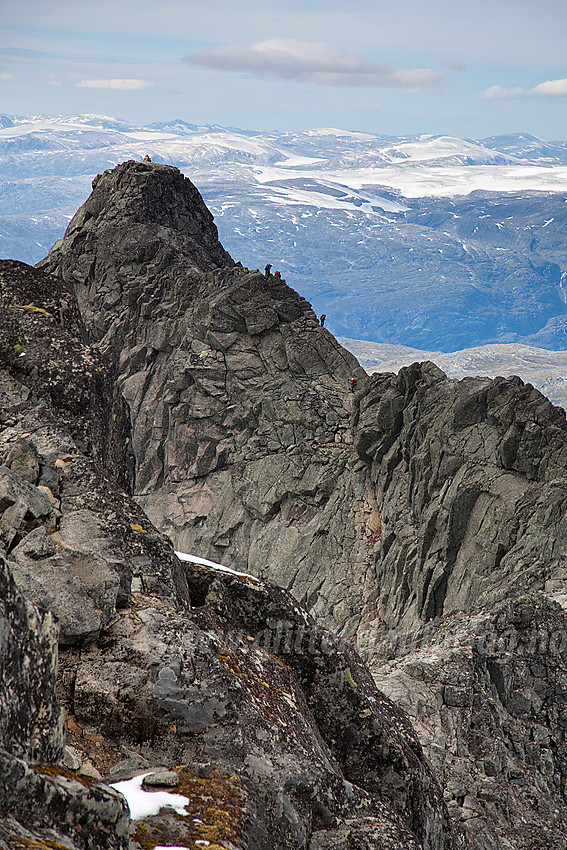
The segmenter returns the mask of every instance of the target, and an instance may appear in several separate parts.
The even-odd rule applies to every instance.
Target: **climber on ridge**
[[[320,318],[320,326],[323,327],[325,322],[326,316],[327,315],[323,313]]]
[[[270,276],[271,272],[272,265],[268,263],[265,268],[265,277],[267,278]]]
[[[278,271],[276,271],[274,275],[274,277],[280,280],[281,280],[281,273]]]

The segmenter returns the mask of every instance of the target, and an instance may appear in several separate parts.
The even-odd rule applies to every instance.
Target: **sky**
[[[180,119],[196,124],[214,124],[264,131],[330,127],[389,135],[432,133],[477,139],[505,133],[526,132],[547,140],[567,139],[567,0],[357,0],[118,0],[0,0],[0,113],[20,115],[92,113],[118,117],[137,125]]]

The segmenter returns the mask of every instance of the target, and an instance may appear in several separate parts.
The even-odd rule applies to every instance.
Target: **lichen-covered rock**
[[[5,547],[10,547],[21,538],[22,530],[30,531],[37,527],[42,521],[52,528],[55,520],[53,514],[52,503],[46,494],[10,469],[0,465],[0,531]]]
[[[67,684],[66,705],[76,728],[97,728],[104,744],[91,755],[101,763],[105,747],[123,745],[161,766],[174,768],[180,779],[175,790],[191,799],[191,812],[200,822],[162,816],[145,820],[133,828],[133,848],[154,836],[183,845],[189,838],[269,850],[291,846],[308,847],[312,833],[325,829],[333,832],[346,821],[344,836],[359,835],[395,850],[414,846],[432,850],[457,847],[440,790],[405,715],[379,692],[352,648],[319,627],[283,590],[243,578],[196,567],[188,569],[188,582],[199,605],[189,618],[166,608],[155,599],[138,595],[107,631],[104,642],[77,655],[63,653],[62,664]],[[212,797],[214,804],[198,803]]]
[[[0,666],[2,677],[0,697],[0,847],[4,850],[23,847],[66,847],[70,850],[126,850],[128,835],[128,812],[119,796],[104,787],[81,783],[71,774],[55,765],[63,759],[63,733],[62,712],[55,697],[58,628],[52,614],[39,609],[25,598],[14,582],[4,559],[0,556]]]
[[[58,761],[63,755],[63,733],[61,711],[55,699],[55,678],[57,666],[57,625],[51,613],[39,611],[33,604],[29,603],[15,585],[5,560],[0,555],[0,661],[2,676],[2,687],[0,693],[0,739],[3,747],[15,756],[37,761]]]
[[[103,628],[115,614],[120,580],[118,574],[110,569],[106,561],[94,555],[62,548],[58,554],[52,539],[42,527],[45,546],[37,547],[38,530],[27,535],[11,554],[11,568],[18,585],[27,598],[52,611],[59,621],[61,632],[61,643],[65,645],[91,641],[97,638]],[[34,557],[30,556],[29,549],[32,545]]]
[[[9,756],[0,748],[0,848],[68,848],[72,850],[125,850],[128,846],[129,812],[124,800],[117,792],[105,786],[79,780],[74,774],[64,769],[47,765],[30,766],[23,761]]]
[[[125,442],[129,428],[123,401],[113,385],[113,372],[94,348],[86,344],[86,333],[72,289],[60,279],[56,279],[18,262],[3,259],[0,263],[0,308],[3,314],[0,329],[0,373],[2,380],[2,395],[16,403],[25,404],[28,395],[42,398],[45,404],[65,415],[66,431],[87,454],[108,468],[108,474],[127,487],[128,461],[128,448]],[[33,444],[20,442],[12,444],[6,453],[8,462],[14,471],[28,481],[29,470],[22,476],[18,470],[16,447],[28,454],[34,451]],[[2,419],[10,421],[10,410],[2,407]],[[23,432],[13,436],[19,441],[28,439]]]
[[[419,742],[402,712],[378,691],[352,646],[323,629],[283,590],[221,574],[209,584],[204,607],[209,607],[283,661],[292,669],[302,689],[321,736],[331,751],[346,779],[374,796],[396,812],[424,846],[442,846],[448,829],[436,783],[423,759]],[[188,585],[203,586],[196,567]]]

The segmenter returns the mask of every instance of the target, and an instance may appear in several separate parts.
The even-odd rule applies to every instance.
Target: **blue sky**
[[[523,130],[549,140],[567,138],[567,3],[563,0],[413,0],[211,0],[205,3],[146,0],[75,0],[72,4],[58,0],[0,0],[0,112],[11,114],[95,113],[119,117],[138,124],[181,118],[192,123],[212,123],[258,130],[328,127],[389,134],[439,133],[474,138]]]

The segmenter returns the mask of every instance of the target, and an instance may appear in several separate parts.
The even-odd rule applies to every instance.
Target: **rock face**
[[[442,785],[451,814],[475,850],[564,849],[567,808],[564,713],[565,525],[567,438],[565,415],[519,379],[449,381],[433,364],[415,364],[394,375],[367,376],[319,323],[307,303],[283,282],[235,265],[218,244],[216,230],[193,189],[175,168],[129,162],[96,179],[92,195],[41,267],[77,295],[93,350],[114,376],[130,412],[134,472],[129,479],[124,436],[115,467],[155,525],[180,548],[279,583],[307,608],[314,621],[281,592],[245,579],[212,580],[205,570],[181,570],[162,547],[138,574],[145,593],[100,626],[105,634],[85,652],[66,650],[61,677],[63,698],[82,748],[95,726],[113,746],[96,764],[104,771],[125,738],[138,759],[159,756],[162,765],[191,764],[182,781],[195,788],[205,758],[231,801],[244,794],[234,822],[246,824],[268,811],[257,832],[242,832],[251,846],[368,847],[439,847],[456,841],[418,747],[397,709],[378,695],[350,649],[331,642],[329,651],[301,652],[305,634],[317,645],[323,625],[335,629],[343,640],[352,639],[382,690],[409,712]],[[39,528],[49,524],[38,516],[13,548],[21,569],[49,545]],[[33,488],[37,454],[9,455],[11,473]],[[290,729],[284,749],[271,750],[262,737],[271,728],[278,741]],[[189,620],[182,609],[188,581],[195,611]],[[80,516],[71,536],[85,546]],[[345,781],[357,789],[350,803],[344,796]],[[97,553],[109,549],[101,531]],[[391,831],[380,835],[376,817]],[[266,844],[271,830],[280,844]],[[262,732],[253,744],[250,729]]]
[[[325,618],[326,624],[354,632],[354,621],[362,601],[355,577],[369,566],[368,552],[380,525],[373,501],[367,499],[364,479],[348,466],[362,466],[351,448],[349,378],[361,371],[355,359],[319,324],[309,305],[283,282],[237,266],[215,271],[215,264],[232,262],[216,242],[216,231],[176,168],[129,162],[95,181],[93,194],[69,226],[67,234],[41,266],[75,283],[89,331],[96,339],[106,330],[100,346],[117,363],[118,383],[131,411],[136,469],[135,495],[151,518],[184,551],[205,553],[214,560],[229,560],[237,568],[272,577]],[[128,246],[144,223],[153,228],[165,202],[171,222],[196,220],[210,228],[200,235],[208,249],[209,273],[197,275],[195,268],[204,258],[185,249],[174,261],[168,247],[183,239],[182,232],[157,249],[150,269],[146,257],[125,263],[122,251],[116,250],[117,228]],[[124,208],[136,225],[127,229],[122,220]],[[163,200],[153,201],[160,184]],[[173,194],[172,183],[183,188]]]
[[[0,847],[62,846],[74,850],[123,850],[128,844],[129,817],[123,800],[115,791],[64,769],[62,714],[55,700],[57,645],[83,645],[98,637],[129,598],[132,580],[183,606],[188,599],[187,586],[169,543],[157,534],[140,534],[131,527],[141,522],[150,533],[152,528],[136,503],[121,488],[129,482],[129,426],[123,401],[115,390],[112,371],[88,344],[74,295],[64,283],[20,263],[0,262],[0,653],[3,689],[0,704]]]
[[[565,581],[566,531],[563,518],[567,487],[564,476],[567,460],[567,426],[564,410],[552,406],[539,392],[517,379],[468,379],[458,382],[448,380],[433,364],[413,365],[396,376],[374,376],[357,400],[354,424],[356,452],[369,463],[369,472],[380,506],[384,529],[377,552],[376,567],[380,594],[377,604],[388,630],[411,630],[414,625],[460,611],[472,611],[530,590],[561,590]]]
[[[207,275],[196,275],[192,257],[187,265],[185,253],[173,262],[165,247],[157,251],[151,271],[143,258],[124,266],[123,253],[115,251],[116,228],[125,207],[136,221],[155,222],[141,185],[147,183],[151,198],[160,180],[168,205],[178,204],[174,220],[193,218],[193,194],[170,191],[171,180],[187,184],[174,168],[129,162],[95,181],[93,195],[41,267],[75,282],[89,330],[95,338],[107,330],[100,347],[115,359],[119,385],[131,411],[136,469],[135,495],[153,520],[184,551],[205,553],[214,560],[227,560],[237,568],[267,575],[286,587],[330,624],[354,632],[354,620],[362,602],[355,577],[370,565],[368,553],[380,524],[374,505],[367,497],[364,478],[347,466],[362,466],[353,451],[350,424],[352,397],[348,384],[353,373],[361,372],[355,359],[319,324],[309,305],[283,282],[237,266],[215,271],[215,264],[224,259],[219,247],[213,254]],[[213,245],[217,235],[210,222],[205,244]],[[120,296],[127,285],[130,295]]]
[[[253,579],[180,563],[167,539],[156,531],[122,484],[130,485],[130,437],[124,406],[112,380],[114,361],[86,342],[80,321],[61,317],[61,299],[74,300],[63,281],[17,263],[0,263],[4,321],[0,334],[0,385],[2,396],[0,491],[3,599],[1,630],[4,692],[0,721],[2,731],[14,737],[14,753],[0,751],[0,847],[59,846],[74,850],[193,846],[199,841],[226,848],[333,847],[344,850],[354,845],[410,850],[456,850],[462,841],[450,822],[442,791],[403,712],[379,692],[353,647],[320,627],[285,591]],[[124,799],[100,782],[103,774],[109,783],[147,770],[168,784],[177,777],[176,790],[188,799],[184,815],[165,810],[132,823],[129,836]],[[65,713],[66,748],[64,752],[59,710],[54,698],[56,660],[54,614],[61,624],[57,691]],[[284,310],[295,311],[297,296],[274,282]],[[325,333],[321,350],[342,351]],[[243,303],[259,291],[252,282]]]
[[[565,716],[567,692],[566,617],[563,608],[543,595],[525,594],[511,602],[501,604],[491,612],[469,618],[461,614],[425,628],[394,657],[375,668],[374,678],[379,687],[407,711],[445,791],[445,798],[452,816],[463,825],[472,846],[484,850],[515,848],[562,848],[566,846],[567,813],[565,805]]]
[[[219,267],[232,266],[234,262],[220,244],[212,217],[195,187],[176,168],[143,162],[129,161],[97,177],[93,182],[93,193],[71,221],[61,244],[57,243],[53,250],[62,259],[61,276],[73,281],[82,315],[89,326],[93,338],[98,339],[108,331],[118,312],[122,312],[126,304],[137,307],[148,318],[164,298],[169,298],[172,311],[176,312],[176,297],[191,296],[191,282],[199,279],[200,273]],[[168,284],[177,277],[177,287],[172,291]],[[152,281],[151,294],[146,286],[148,280]],[[38,264],[50,268],[52,262]],[[144,269],[143,278],[139,276],[140,267]]]
[[[564,847],[565,816],[563,689],[566,614],[557,602],[565,604],[567,427],[564,413],[519,379],[473,379],[451,382],[433,365],[414,365],[394,376],[376,376],[357,400],[354,422],[357,453],[370,462],[370,475],[378,492],[384,529],[376,563],[377,591],[374,612],[363,612],[357,642],[380,687],[408,710],[432,763],[442,772],[447,802],[479,847]],[[521,825],[510,813],[521,813]]]

